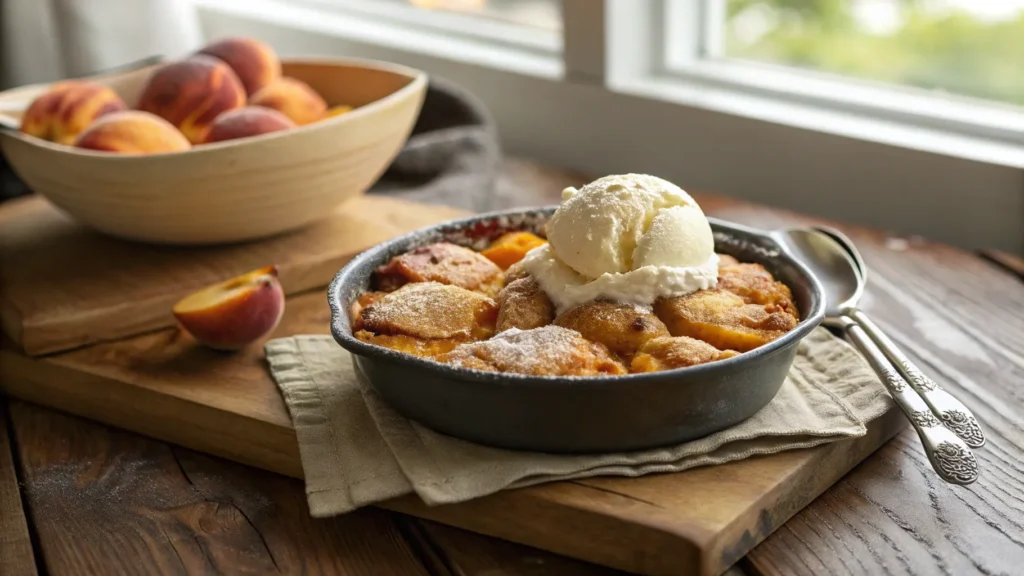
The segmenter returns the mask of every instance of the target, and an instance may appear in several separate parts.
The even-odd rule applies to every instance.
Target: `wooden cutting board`
[[[310,227],[267,240],[214,247],[168,247],[126,242],[96,233],[68,219],[40,197],[27,197],[0,204],[0,314],[5,335],[28,355],[50,353],[175,325],[170,309],[178,299],[199,288],[272,263],[277,266],[287,295],[325,286],[347,260],[364,249],[390,237],[467,214],[461,210],[440,206],[427,206],[379,196],[363,196],[339,206],[334,213]]]
[[[823,446],[678,473],[632,479],[604,478],[555,483],[505,492],[459,505],[427,507],[410,497],[386,503],[383,507],[593,562],[642,574],[720,574],[902,428],[906,421],[894,410],[869,424],[867,436]],[[192,339],[175,328],[42,358],[30,358],[9,346],[0,350],[0,386],[7,394],[296,478],[302,475],[295,434],[282,400],[266,368],[260,344],[237,354],[220,354],[196,346]],[[329,316],[325,293],[318,291],[289,298],[285,317],[274,336],[328,332]]]
[[[170,304],[192,289],[272,262],[278,266],[289,297],[283,320],[273,336],[328,332],[329,312],[322,288],[347,259],[366,247],[396,234],[460,215],[457,210],[419,205],[371,196],[349,203],[316,227],[262,242],[203,249],[167,248],[124,243],[88,231],[68,221],[37,197],[0,205],[0,303],[8,336],[0,345],[0,390],[16,397],[296,478],[302,475],[295,434],[281,398],[267,370],[259,342],[238,354],[217,353],[197,346],[190,337],[171,327]],[[384,507],[601,564],[643,574],[720,574],[904,426],[906,421],[895,410],[870,423],[867,436],[823,446],[678,473],[633,479],[603,478],[556,483],[505,492],[468,503],[430,508],[411,497],[385,503]],[[145,331],[149,333],[115,341],[108,340]]]

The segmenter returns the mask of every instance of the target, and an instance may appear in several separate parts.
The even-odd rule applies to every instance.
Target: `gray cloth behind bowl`
[[[485,107],[471,94],[456,85],[441,79],[431,78],[418,120],[406,144],[384,174],[371,188],[369,193],[396,197],[417,202],[448,205],[478,212],[493,210],[494,188],[501,155],[494,123]],[[30,194],[30,190],[16,175],[0,153],[0,201]]]
[[[406,145],[379,181],[371,188],[370,193],[397,197],[412,201],[449,205],[477,212],[494,210],[494,188],[501,155],[494,123],[485,107],[471,94],[456,85],[437,78],[432,78],[418,120]]]

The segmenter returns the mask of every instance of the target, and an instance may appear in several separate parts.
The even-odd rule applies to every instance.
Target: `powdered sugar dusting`
[[[373,332],[383,334],[401,334],[428,339],[463,337],[467,338],[473,336],[480,317],[492,311],[496,316],[496,304],[490,298],[458,287],[431,282],[407,284],[366,307],[362,316],[364,327]]]
[[[528,330],[511,328],[486,341],[463,344],[438,359],[442,362],[461,367],[536,375],[590,375],[604,373],[623,373],[624,369],[607,351],[603,346],[587,341],[576,331],[552,325]]]

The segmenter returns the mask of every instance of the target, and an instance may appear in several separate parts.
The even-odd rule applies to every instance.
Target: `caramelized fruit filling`
[[[366,342],[451,365],[485,371],[550,376],[594,376],[663,371],[727,359],[775,340],[796,326],[800,316],[789,288],[759,264],[741,262],[721,253],[717,287],[657,301],[651,306],[596,300],[570,308],[557,316],[551,300],[519,263],[531,247],[542,246],[544,241],[536,236],[510,232],[480,253],[449,243],[429,244],[398,256],[376,270],[372,290],[352,304],[351,313],[356,337]]]

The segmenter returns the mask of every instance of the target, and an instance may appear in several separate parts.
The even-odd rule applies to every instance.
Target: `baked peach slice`
[[[529,232],[510,232],[503,235],[490,244],[481,254],[499,266],[502,270],[506,270],[514,264],[522,260],[529,251],[547,243],[547,241]]]
[[[477,252],[465,247],[445,242],[440,242],[415,248],[391,259],[388,263],[377,268],[374,274],[374,279],[377,289],[383,291],[393,291],[408,283],[433,282],[456,286],[492,297],[496,296],[504,284],[504,275],[501,269],[491,261]]]
[[[466,368],[494,372],[503,372],[542,376],[579,376],[618,375],[627,373],[625,368],[604,345],[586,339],[576,331],[553,325],[527,330],[509,329],[488,340],[461,344],[450,352],[437,356],[436,361]]]
[[[687,295],[656,300],[653,311],[665,325],[672,336],[684,336],[703,341],[720,350],[732,350],[738,352],[751,351],[782,336],[797,326],[798,321],[790,312],[755,303],[748,303],[739,295],[720,289],[698,291]]]
[[[499,310],[496,331],[500,332],[513,328],[524,330],[547,326],[555,319],[555,308],[553,303],[534,278],[528,276],[509,283],[498,293],[497,300]]]
[[[703,341],[683,336],[676,337],[659,337],[648,340],[633,358],[630,365],[630,372],[635,373],[655,372],[698,365],[737,356],[738,352],[731,350],[720,350]]]
[[[218,284],[212,285],[186,296],[173,307],[173,313],[183,328],[201,344],[217,350],[238,350],[272,332],[279,323],[285,309],[285,297],[275,266],[270,266],[249,272]]]
[[[590,341],[603,344],[613,353],[618,355],[628,363],[635,353],[650,339],[669,336],[669,330],[665,325],[650,309],[633,304],[596,300],[573,307],[558,315],[553,322],[555,325],[574,330]]]

